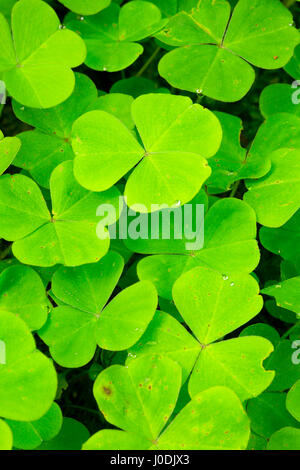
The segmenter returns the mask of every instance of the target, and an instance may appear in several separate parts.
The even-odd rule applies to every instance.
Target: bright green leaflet
[[[198,267],[181,276],[173,286],[173,299],[184,321],[195,336],[196,340],[174,319],[165,313],[158,312],[149,328],[137,344],[129,351],[129,358],[134,359],[144,354],[157,353],[166,354],[180,364],[183,369],[183,382],[193,370],[189,383],[189,392],[192,397],[199,392],[214,386],[227,386],[233,390],[242,401],[260,393],[268,386],[274,377],[274,373],[263,369],[261,365],[263,360],[271,353],[273,349],[271,344],[263,338],[238,338],[213,344],[210,344],[230,333],[257,315],[262,307],[262,298],[258,295],[259,289],[255,279],[248,275],[224,276],[210,269]]]
[[[230,6],[228,2],[221,0],[205,0],[198,3],[197,7],[190,12],[180,12],[169,20],[166,26],[156,37],[167,44],[178,47],[161,58],[159,65],[159,72],[172,86],[189,91],[206,95],[215,99],[228,102],[237,101],[244,97],[254,83],[255,73],[250,64],[260,68],[273,69],[279,68],[287,63],[292,56],[295,47],[300,41],[299,33],[293,26],[293,19],[291,13],[277,0],[240,0],[230,17]]]
[[[2,46],[0,56],[0,71],[10,94],[18,101],[24,105],[32,107],[43,108],[54,106],[62,102],[70,96],[73,90],[75,81],[74,75],[71,69],[78,66],[84,61],[86,53],[85,45],[81,38],[72,31],[60,27],[60,21],[54,10],[48,5],[40,0],[20,0],[14,6],[12,10],[11,25],[13,38],[12,39],[9,25],[4,17],[0,14],[0,29],[2,40]]]
[[[251,429],[259,435],[269,439],[273,433],[286,426],[297,427],[297,422],[286,409],[286,399],[287,395],[284,393],[276,393],[266,392],[249,401],[247,405],[247,413],[251,422]]]
[[[272,354],[268,357],[264,363],[264,368],[275,370],[275,377],[273,381],[268,390],[268,391],[281,392],[287,390],[292,387],[297,380],[300,379],[300,369],[299,364],[293,363],[293,355],[296,351],[293,347],[293,340],[289,340],[283,339],[277,346]],[[298,340],[299,334],[297,338]]]
[[[278,306],[294,312],[300,317],[300,276],[283,281],[272,286],[268,287],[262,290],[262,293],[275,297],[276,303]]]
[[[80,450],[83,443],[87,440],[89,436],[89,432],[83,424],[76,420],[71,418],[65,417],[63,421],[62,427],[60,433],[50,441],[42,443],[36,450]]]
[[[237,273],[249,273],[253,271],[259,262],[260,255],[256,240],[256,218],[253,209],[244,202],[233,198],[219,200],[209,210],[204,221],[204,245],[202,249],[196,252],[183,250],[180,244],[177,254],[164,254],[144,258],[138,263],[137,270],[140,280],[151,280],[156,287],[160,296],[170,299],[172,298],[172,287],[177,278],[183,273],[188,271],[196,266],[204,266],[209,267],[225,275]],[[151,239],[141,252],[137,247],[135,251],[145,253],[154,253],[151,249]]]
[[[270,155],[272,166],[270,171],[267,175],[260,179],[247,182],[248,191],[243,199],[253,207],[257,215],[258,222],[264,226],[276,228],[285,224],[297,211],[300,207],[300,149],[290,150],[292,149],[279,149]]]
[[[9,137],[3,138],[3,135],[0,130],[0,175],[11,165],[20,149],[21,145],[20,139],[16,137]]]
[[[273,434],[270,439],[268,445],[267,450],[300,450],[300,430],[292,427],[285,427]]]
[[[4,270],[0,276],[0,312],[5,311],[12,313],[23,319],[31,330],[37,330],[43,326],[46,321],[49,308],[44,286],[38,274],[31,268],[24,266],[13,266]]]
[[[286,399],[286,406],[291,415],[297,420],[300,421],[300,380],[298,380],[293,386],[288,393]]]
[[[161,14],[159,9],[151,3],[146,1],[130,1],[121,8],[113,2],[110,6],[94,16],[78,18],[76,15],[72,14],[67,15],[65,22],[69,28],[79,33],[86,43],[87,51],[87,56],[85,62],[87,66],[95,70],[114,72],[124,69],[131,65],[143,52],[143,46],[137,43],[137,42],[150,36],[159,30],[164,24],[161,20]]]
[[[192,102],[189,98],[164,94],[149,94],[137,98],[132,104],[132,116],[142,141],[143,147],[117,118],[103,111],[93,111],[82,116],[74,123],[72,144],[75,155],[74,168],[75,176],[81,185],[91,190],[102,191],[109,188],[135,166],[126,184],[125,191],[128,206],[139,212],[151,212],[151,205],[163,203],[172,206],[184,204],[192,199],[198,192],[211,171],[206,160],[217,152],[221,141],[221,127],[216,117],[211,112]],[[111,137],[118,134],[117,142]]]
[[[122,448],[133,449],[136,444],[145,449],[171,449],[175,450],[190,449],[241,449],[246,447],[249,436],[249,427],[248,420],[239,400],[231,390],[221,387],[213,388],[197,395],[176,417],[164,431],[164,428],[169,419],[177,401],[181,383],[181,369],[175,362],[168,358],[155,355],[143,357],[130,363],[128,367],[112,366],[101,372],[94,385],[94,394],[100,409],[110,423],[124,430],[126,436],[119,431],[101,431],[93,436],[82,448],[87,449],[119,449],[121,444]],[[216,405],[220,413],[213,415],[212,410]],[[125,407],[127,413],[121,413]],[[227,431],[224,437],[224,425]]]
[[[259,234],[262,245],[268,250],[275,254],[279,255],[286,260],[294,262],[300,266],[300,253],[294,248],[300,245],[300,211],[298,210],[294,216],[285,224],[279,228],[274,228],[262,227]]]
[[[13,252],[17,259],[23,263],[44,267],[62,264],[73,266],[95,262],[105,255],[109,247],[109,233],[105,232],[106,239],[99,239],[96,234],[97,219],[96,212],[99,205],[109,203],[118,208],[119,191],[115,188],[111,188],[107,193],[92,193],[79,186],[73,176],[73,165],[71,161],[67,161],[58,166],[51,175],[50,184],[52,203],[52,217],[51,217],[39,188],[31,179],[22,175],[2,176],[0,180],[0,213],[1,217],[0,228],[0,235],[7,240],[14,241]]]
[[[36,349],[34,340],[29,330],[24,322],[13,314],[8,312],[1,311],[0,316],[0,331],[1,341],[5,342],[6,360],[6,364],[0,364],[0,416],[10,419],[20,421],[33,421],[42,417],[49,409],[55,397],[57,384],[56,373],[52,362]]]
[[[62,306],[53,309],[46,325],[39,333],[42,338],[50,347],[51,353],[56,362],[65,367],[80,367],[88,363],[94,356],[97,344],[102,348],[109,350],[118,351],[126,349],[134,344],[145,331],[155,312],[157,305],[157,295],[155,289],[150,282],[140,282],[123,290],[106,305],[121,275],[124,265],[122,257],[114,252],[109,252],[99,263],[73,268],[60,267],[53,277],[52,286],[54,295],[62,302]]]
[[[210,159],[209,163],[212,169],[212,173],[207,182],[208,189],[211,194],[218,194],[229,190],[234,182],[240,179],[239,173],[246,161],[246,149],[242,148],[240,142],[240,136],[242,129],[242,121],[237,117],[226,113],[216,112],[216,114],[222,126],[223,134],[221,145],[217,153]]]
[[[89,15],[93,15],[106,8],[110,5],[111,1],[112,0],[83,0],[85,1],[79,0],[59,0],[60,2],[61,3],[72,11],[79,14]]]
[[[13,440],[13,436],[11,431],[8,425],[2,420],[0,420],[0,450],[11,450],[12,448]]]
[[[242,331],[239,336],[241,337],[248,336],[260,336],[267,339],[272,343],[274,347],[276,347],[280,340],[280,336],[276,329],[267,324],[263,323],[257,323],[249,326],[242,330]]]
[[[295,49],[294,54],[291,59],[285,67],[286,68],[284,68],[287,73],[297,80],[298,78],[299,80],[300,64],[300,45],[298,45]]]
[[[79,117],[86,112],[90,104],[96,100],[98,95],[96,87],[92,81],[86,76],[81,74],[76,73],[75,87],[71,96],[63,103],[55,107],[45,110],[30,108],[24,106],[13,100],[13,106],[14,112],[19,119],[36,128],[33,130],[23,132],[18,135],[21,141],[22,146],[20,151],[13,164],[28,171],[36,182],[44,187],[49,188],[51,172],[63,161],[74,159],[74,156],[71,145],[71,131],[73,122]]]
[[[273,84],[265,87],[260,96],[260,108],[261,112],[265,118],[273,114],[280,113],[290,113],[295,115],[300,116],[300,92],[298,87],[291,87],[291,85],[278,83],[279,84]]]
[[[118,118],[121,121],[130,129],[134,129],[134,123],[131,114],[131,106],[133,101],[132,97],[126,94],[120,93],[112,93],[101,96],[90,105],[88,111],[95,110],[101,110],[111,114]]]
[[[43,441],[48,441],[55,437],[59,432],[61,428],[63,419],[61,411],[59,407],[56,403],[53,403],[51,407],[44,416],[42,416],[39,420],[30,422],[24,422],[7,420],[8,423],[13,433],[13,442],[15,448],[27,450],[34,449],[43,443]]]

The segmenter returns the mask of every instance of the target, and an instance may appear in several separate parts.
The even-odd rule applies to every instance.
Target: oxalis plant
[[[60,0],[0,0],[0,450],[178,450],[300,450],[300,33],[300,2],[295,0]]]

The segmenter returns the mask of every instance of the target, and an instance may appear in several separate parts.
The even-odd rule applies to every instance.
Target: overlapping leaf
[[[104,231],[105,238],[101,239],[97,237],[96,230],[97,222],[96,211],[99,205],[108,203],[118,208],[118,191],[115,187],[104,193],[92,193],[79,186],[73,175],[73,165],[71,161],[66,161],[57,167],[51,175],[50,184],[52,203],[52,216],[51,216],[39,187],[28,177],[21,175],[3,175],[0,180],[0,235],[7,240],[13,241],[13,253],[20,262],[38,266],[52,266],[56,264],[63,264],[72,266],[95,262],[105,255],[109,247],[109,233]]]
[[[21,146],[21,143],[18,137],[7,137],[5,139],[1,131],[0,132],[0,175],[11,165],[15,158]]]
[[[67,15],[65,22],[69,28],[79,33],[86,43],[87,49],[86,65],[93,69],[114,72],[124,69],[133,63],[143,53],[143,46],[136,42],[149,37],[156,32],[162,27],[161,14],[159,9],[153,4],[147,1],[130,1],[121,8],[116,3],[112,2],[110,6],[96,15],[79,18],[72,14]]]
[[[152,204],[165,204],[172,206],[186,203],[196,195],[211,172],[206,160],[218,150],[221,139],[221,128],[217,119],[210,111],[192,103],[189,98],[162,94],[149,94],[137,98],[132,105],[132,116],[143,144],[143,147],[119,120],[106,112],[96,111],[87,113],[74,122],[72,143],[75,154],[74,173],[79,183],[90,190],[101,191],[108,189],[136,165],[127,182],[125,192],[128,206],[140,212],[150,212]],[[119,139],[112,139],[117,134]]]
[[[94,392],[99,408],[109,422],[123,430],[103,430],[93,436],[84,444],[83,449],[95,449],[99,450],[110,449],[158,449],[162,450],[205,449],[243,449],[247,445],[249,434],[249,427],[248,420],[239,400],[231,390],[221,387],[216,387],[199,394],[187,404],[169,425],[164,429],[174,409],[178,396],[181,383],[181,373],[180,368],[175,362],[167,358],[153,355],[141,358],[131,363],[127,367],[117,366],[110,367],[100,374],[94,385]],[[211,411],[217,409],[218,413]]]
[[[2,46],[0,56],[0,71],[10,94],[19,102],[27,106],[42,108],[46,108],[57,105],[69,97],[73,90],[75,81],[74,75],[71,69],[78,66],[84,61],[86,53],[85,45],[81,38],[74,32],[61,27],[59,19],[54,10],[42,0],[20,0],[13,6],[11,21],[12,37],[9,24],[1,13],[0,18],[0,29],[2,40]]]
[[[164,56],[159,65],[159,72],[172,86],[189,91],[203,94],[218,100],[231,102],[240,100],[249,90],[254,81],[255,75],[254,71],[250,64],[260,68],[273,69],[279,68],[287,63],[292,56],[295,47],[300,41],[299,33],[293,26],[293,19],[291,13],[277,0],[239,0],[231,16],[229,3],[222,0],[216,2],[211,0],[205,0],[198,3],[196,7],[189,12],[184,11],[180,12],[170,19],[165,28],[156,36],[162,41],[177,48]]]
[[[40,332],[42,339],[49,345],[52,356],[58,363],[66,367],[81,367],[91,360],[95,352],[97,344],[104,349],[119,351],[126,349],[134,344],[141,336],[154,315],[157,305],[157,296],[154,286],[149,282],[140,282],[123,290],[106,305],[121,275],[124,264],[122,257],[117,253],[110,251],[99,263],[73,268],[66,268],[62,267],[54,274],[52,282],[52,290],[60,306],[52,311],[48,322]]]

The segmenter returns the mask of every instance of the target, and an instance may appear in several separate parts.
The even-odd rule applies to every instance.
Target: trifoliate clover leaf
[[[138,264],[137,269],[138,275],[141,280],[151,280],[156,287],[160,296],[170,299],[172,298],[172,286],[181,274],[197,266],[204,266],[209,267],[225,275],[237,273],[251,273],[258,264],[260,255],[256,239],[256,218],[253,209],[244,202],[233,198],[219,200],[211,207],[204,220],[204,245],[201,250],[189,251],[181,245],[181,240],[178,240],[178,252],[173,246],[172,255],[167,251],[163,254],[143,258]],[[143,253],[156,253],[152,248],[152,240],[139,241],[135,251]],[[143,242],[142,248],[138,246]],[[172,241],[175,246],[176,241]]]
[[[158,299],[154,286],[149,282],[139,282],[125,289],[116,296],[106,305],[121,275],[124,265],[122,257],[114,252],[109,252],[99,263],[73,268],[62,267],[54,274],[52,282],[52,290],[54,294],[63,305],[53,309],[45,327],[39,332],[41,337],[50,347],[50,351],[56,362],[65,367],[81,367],[90,361],[94,355],[97,344],[102,348],[114,351],[124,350],[131,346],[141,337],[155,313]]]
[[[130,1],[121,8],[113,2],[110,6],[96,15],[80,18],[73,14],[68,14],[65,20],[66,25],[71,29],[79,33],[86,43],[87,49],[86,65],[92,69],[113,72],[119,71],[131,65],[143,52],[143,46],[136,42],[149,37],[163,27],[160,10],[154,5],[147,1]]]
[[[298,380],[293,386],[288,393],[286,399],[286,405],[287,409],[292,416],[298,421],[300,421],[300,380]]]
[[[14,448],[26,450],[34,449],[42,444],[42,442],[51,440],[58,434],[61,428],[63,419],[61,411],[59,407],[56,403],[53,403],[47,413],[38,420],[29,422],[26,422],[7,420],[13,435]]]
[[[8,419],[20,421],[33,421],[41,418],[49,409],[55,397],[57,385],[56,373],[54,368],[52,362],[36,349],[35,343],[32,335],[24,322],[13,314],[5,311],[0,311],[0,339],[5,343],[5,363],[0,363],[0,416]]]
[[[177,48],[164,56],[159,63],[159,72],[172,86],[189,91],[203,94],[218,100],[232,102],[240,100],[249,90],[255,79],[255,73],[250,64],[260,68],[273,69],[279,68],[287,63],[292,56],[295,47],[300,41],[299,33],[293,26],[293,19],[291,13],[277,0],[240,0],[234,9],[231,15],[229,2],[223,1],[217,1],[205,0],[198,3],[196,7],[189,12],[183,11],[172,17],[163,30],[156,35],[159,40]]]
[[[31,330],[37,330],[41,328],[46,321],[49,308],[44,286],[38,274],[32,268],[21,266],[13,266],[9,267],[2,272],[0,276],[0,312],[7,311],[23,319]]]
[[[4,138],[2,133],[0,130],[0,175],[11,165],[20,149],[21,145],[19,138],[15,137],[8,137]]]
[[[292,427],[284,427],[272,435],[268,443],[267,450],[278,450],[295,451],[300,450],[300,429]]]
[[[10,450],[12,449],[13,441],[13,436],[11,430],[5,421],[4,421],[0,419],[0,449],[1,451],[6,450]]]
[[[264,226],[276,228],[285,224],[297,211],[300,207],[300,149],[280,149],[270,154],[270,158],[272,165],[270,172],[261,179],[248,181],[247,184],[248,191],[244,196],[244,200],[253,207],[257,215],[258,222]]]
[[[171,415],[177,401],[181,384],[181,374],[180,367],[169,358],[153,355],[143,357],[130,363],[127,367],[117,366],[112,366],[101,372],[94,385],[94,392],[99,408],[109,422],[124,431],[117,431],[105,430],[95,434],[84,444],[83,449],[136,449],[154,449],[158,450],[227,449],[242,449],[246,447],[249,439],[249,425],[248,420],[239,400],[231,390],[221,387],[216,387],[199,394],[185,406],[170,424],[164,429]],[[212,409],[218,409],[218,413],[214,413]],[[123,414],[120,410],[126,410]]]
[[[172,206],[186,203],[196,195],[211,172],[206,160],[218,150],[221,140],[222,131],[218,120],[211,112],[192,102],[186,97],[161,94],[149,94],[137,98],[132,105],[132,116],[143,144],[139,143],[125,126],[115,117],[103,111],[92,111],[82,116],[74,123],[72,145],[76,157],[74,163],[74,174],[80,184],[90,190],[103,191],[109,188],[134,167],[125,187],[125,194],[128,206],[140,212],[151,212],[151,205],[163,203]],[[117,140],[111,137],[118,136]]]
[[[192,372],[189,384],[189,392],[192,397],[199,392],[214,386],[228,386],[237,394],[242,401],[258,395],[269,386],[275,373],[262,369],[262,362],[273,350],[272,343],[260,337],[249,337],[233,339],[214,343],[246,323],[259,313],[263,305],[262,298],[258,295],[259,289],[258,284],[252,276],[246,274],[234,275],[225,278],[217,272],[207,268],[198,267],[182,275],[175,283],[173,289],[173,297],[175,304],[185,323],[193,333],[192,337],[184,327],[172,317],[162,312],[157,313],[146,332],[133,348],[129,352],[129,360],[134,360],[142,355],[157,353],[169,356],[182,366],[183,382]]]
[[[284,393],[265,392],[259,396],[249,401],[247,405],[247,413],[251,421],[251,427],[254,432],[259,435],[269,439],[273,433],[286,426],[290,426],[297,427],[297,422],[287,410],[286,403],[287,395]]]
[[[68,8],[72,11],[78,14],[91,15],[93,15],[108,7],[110,5],[111,1],[112,0],[84,0],[84,2],[81,0],[59,0],[64,6]]]
[[[85,44],[77,34],[61,26],[59,19],[54,10],[42,0],[20,0],[13,6],[11,21],[12,37],[9,25],[4,17],[0,14],[0,29],[2,40],[2,45],[0,55],[0,71],[9,93],[19,102],[27,106],[41,108],[46,108],[57,105],[69,97],[73,90],[75,81],[74,75],[71,69],[78,66],[84,61],[86,53]]]
[[[275,297],[277,306],[281,307],[285,309],[290,310],[294,312],[300,317],[300,276],[298,276],[273,285],[262,290],[262,293]]]
[[[57,167],[51,175],[50,184],[52,204],[52,216],[49,211],[39,188],[30,178],[22,175],[3,175],[0,180],[0,236],[10,241],[14,241],[12,249],[15,256],[22,263],[46,267],[61,264],[73,266],[96,262],[105,255],[109,247],[109,233],[104,227],[103,238],[98,238],[96,231],[97,223],[96,211],[99,205],[109,203],[118,209],[119,203],[119,191],[113,187],[109,191],[101,193],[92,193],[79,186],[73,175],[73,161],[66,161]]]
[[[46,110],[35,109],[26,107],[13,100],[13,108],[16,115],[20,120],[36,128],[33,130],[23,132],[18,135],[22,144],[21,150],[14,161],[14,165],[20,167],[29,172],[38,183],[44,187],[49,188],[50,175],[55,168],[64,161],[73,159],[74,156],[71,145],[71,131],[73,123],[76,119],[86,112],[90,104],[95,101],[98,95],[96,87],[92,81],[86,76],[81,74],[75,73],[75,87],[71,96],[62,104]]]

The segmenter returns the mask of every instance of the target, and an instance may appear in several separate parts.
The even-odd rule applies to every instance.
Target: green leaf
[[[85,0],[84,2],[84,6],[82,0],[59,0],[60,2],[61,3],[72,11],[79,14],[89,15],[93,15],[106,8],[110,5],[111,1],[112,0]]]
[[[288,63],[284,68],[287,73],[294,78],[297,79],[299,78],[300,64],[300,45],[299,45],[295,48],[294,53],[294,54],[291,59]]]
[[[42,417],[49,409],[55,397],[57,382],[56,373],[52,362],[36,349],[34,340],[29,330],[24,322],[11,313],[7,312],[1,311],[0,316],[0,332],[1,339],[5,344],[5,363],[0,365],[0,416],[13,420],[22,421],[33,421]]]
[[[242,338],[237,338],[212,344],[203,349],[194,368],[189,384],[189,393],[193,398],[198,392],[214,386],[225,386],[231,388],[239,397],[242,401],[257,396],[269,386],[275,375],[274,371],[265,370],[262,365],[263,360],[270,355],[273,350],[272,344],[266,339],[259,337],[246,337]]]
[[[298,380],[293,386],[288,393],[286,399],[286,406],[289,412],[296,420],[300,421],[300,380]]]
[[[35,130],[23,132],[18,135],[22,143],[22,147],[13,164],[22,168],[28,171],[38,184],[48,188],[50,183],[50,176],[52,172],[58,165],[64,161],[73,159],[74,155],[71,145],[71,131],[73,122],[84,113],[86,112],[90,104],[97,99],[97,90],[95,85],[87,76],[76,73],[75,87],[71,96],[63,103],[50,109],[44,110],[29,108],[13,101],[13,108],[16,115],[21,121],[25,122],[31,126],[35,127]]]
[[[3,175],[0,180],[0,212],[1,216],[0,229],[0,235],[7,240],[14,241],[13,252],[17,259],[23,263],[39,266],[52,266],[59,263],[71,266],[95,262],[105,255],[109,246],[109,235],[104,239],[98,239],[96,232],[97,221],[96,212],[99,205],[109,203],[117,208],[119,203],[118,199],[119,193],[116,188],[112,188],[106,193],[92,193],[79,186],[73,175],[73,165],[71,161],[66,161],[57,167],[51,175],[50,184],[52,203],[52,217],[51,217],[38,186],[28,177],[21,175]]]
[[[100,409],[110,423],[124,430],[126,435],[119,431],[101,431],[93,436],[82,448],[87,449],[131,449],[136,444],[143,449],[179,450],[186,449],[241,449],[247,446],[249,435],[249,425],[248,420],[239,400],[231,390],[221,387],[214,388],[199,394],[180,412],[166,429],[164,428],[174,408],[178,397],[181,381],[180,367],[170,359],[155,355],[143,357],[132,362],[127,367],[117,366],[112,366],[101,372],[94,386],[94,394]],[[212,413],[215,405],[219,412]]]
[[[50,441],[42,443],[36,450],[80,450],[83,443],[89,438],[89,433],[87,429],[83,424],[76,420],[71,418],[65,417],[63,421],[62,427],[60,433]]]
[[[20,149],[21,145],[19,138],[15,137],[11,137],[1,138],[2,136],[0,135],[0,175],[11,165]],[[1,135],[1,130],[0,133]]]
[[[266,288],[262,290],[262,293],[275,297],[276,303],[278,306],[294,312],[300,317],[300,276],[298,276]]]
[[[244,195],[244,200],[252,206],[256,212],[257,216],[258,222],[264,226],[277,228],[285,224],[297,211],[300,207],[300,149],[293,150],[289,149],[279,149],[270,155],[272,166],[270,172],[262,178],[256,181],[247,182],[248,192]]]
[[[144,258],[138,264],[137,270],[139,278],[143,280],[151,280],[156,287],[160,296],[171,299],[172,287],[174,283],[181,274],[188,271],[197,266],[209,267],[227,276],[236,273],[249,273],[253,271],[259,262],[259,250],[255,240],[256,232],[256,220],[254,212],[245,202],[231,198],[229,199],[222,199],[213,205],[208,212],[204,221],[204,245],[202,249],[196,252],[179,249],[177,255],[158,255]],[[149,249],[142,252],[152,253],[151,246],[151,241],[149,241]]]
[[[158,85],[154,81],[147,78],[133,76],[133,77],[122,79],[115,82],[110,89],[110,93],[120,93],[129,95],[135,98],[141,95],[151,93],[170,93],[169,88],[158,88]]]
[[[292,427],[286,427],[281,429],[272,435],[269,441],[267,449],[270,450],[300,450],[300,430]]]
[[[207,345],[221,338],[246,323],[261,311],[263,304],[262,298],[259,294],[259,287],[256,281],[252,276],[245,274],[225,276],[211,269],[202,267],[197,267],[182,275],[176,282],[173,287],[173,297],[175,304],[182,316],[185,322],[193,332],[202,345]],[[201,355],[206,353],[206,351],[202,351]],[[231,312],[235,312],[234,316]]]
[[[210,173],[206,159],[212,156],[218,149],[221,139],[221,127],[215,116],[209,111],[198,105],[193,105],[189,98],[164,94],[149,94],[137,98],[132,105],[132,115],[143,144],[143,148],[125,126],[113,116],[103,111],[93,111],[84,115],[76,121],[73,127],[73,149],[76,156],[74,166],[75,176],[81,185],[95,191],[102,191],[112,186],[131,169],[138,164],[129,177],[125,189],[128,206],[140,212],[151,211],[151,205],[163,202],[171,206],[186,203],[197,194]],[[117,141],[112,139],[112,135],[118,135]]]
[[[130,129],[134,129],[134,123],[131,114],[131,106],[133,101],[132,97],[126,94],[116,93],[111,93],[99,97],[98,99],[89,106],[89,111],[94,110],[101,110],[111,114],[117,117],[121,121]]]
[[[1,451],[6,450],[10,450],[12,449],[13,441],[13,436],[11,431],[8,425],[2,420],[0,420],[0,449]]]
[[[294,262],[300,266],[300,254],[295,248],[300,242],[300,211],[298,210],[292,218],[290,218],[288,222],[279,228],[274,228],[262,227],[259,234],[262,245],[271,252],[279,255],[286,260]]]
[[[43,326],[46,321],[49,308],[44,286],[38,274],[31,268],[23,266],[11,266],[3,271],[0,276],[0,312],[5,311],[12,313],[23,319],[31,330],[37,330]]]
[[[273,352],[270,356],[264,363],[264,368],[275,370],[275,377],[272,383],[268,389],[268,391],[281,392],[286,390],[292,387],[297,380],[300,379],[300,370],[299,365],[293,359],[294,353],[297,352],[293,347],[293,341],[287,340],[282,339]]]
[[[61,411],[59,407],[56,403],[53,403],[51,407],[46,414],[36,421],[28,422],[24,422],[7,420],[13,434],[13,440],[15,448],[27,450],[34,449],[40,445],[45,441],[48,441],[55,437],[59,432],[61,428],[63,419]]]
[[[264,88],[260,96],[260,109],[262,114],[266,118],[273,114],[280,113],[290,113],[295,115],[300,116],[300,102],[298,102],[299,92],[295,88],[288,84],[276,83],[277,84],[272,84]]]
[[[251,427],[254,432],[268,439],[272,436],[271,435],[280,429],[287,426],[292,426],[296,427],[297,423],[288,412],[286,408],[286,393],[274,393],[266,392],[249,401],[247,405],[247,413],[251,422]]]
[[[91,360],[95,352],[97,344],[102,348],[114,351],[124,350],[136,343],[146,329],[154,314],[157,306],[157,294],[152,284],[148,282],[139,282],[125,289],[112,299],[110,303],[106,305],[121,275],[124,264],[121,256],[113,252],[109,252],[99,263],[73,268],[60,267],[53,277],[52,286],[54,295],[65,304],[53,309],[46,325],[39,333],[43,340],[49,345],[51,353],[56,362],[66,367],[81,367]]]
[[[157,34],[157,39],[178,48],[164,55],[159,64],[159,72],[172,86],[189,91],[203,94],[218,100],[232,102],[240,100],[250,89],[255,77],[254,71],[250,64],[261,68],[272,69],[280,68],[287,63],[292,56],[295,47],[299,42],[299,33],[292,26],[293,21],[291,13],[277,0],[272,0],[272,6],[268,0],[240,0],[230,17],[230,5],[224,1],[213,2],[206,0],[197,4],[195,8],[189,12],[183,11],[172,17],[163,30]]]
[[[113,72],[119,71],[131,65],[143,52],[143,47],[137,42],[150,36],[160,29],[163,24],[160,11],[156,6],[149,2],[145,1],[131,1],[121,8],[113,2],[110,6],[96,15],[86,17],[78,18],[73,14],[67,15],[65,22],[69,28],[79,33],[86,43],[87,50],[86,65],[92,69]]]
[[[85,45],[81,38],[72,31],[60,27],[60,20],[52,8],[44,2],[37,0],[20,0],[13,6],[11,22],[12,38],[8,23],[1,14],[0,19],[0,29],[3,40],[0,58],[0,71],[10,94],[19,102],[29,107],[45,108],[57,105],[69,97],[74,87],[74,75],[71,69],[78,66],[84,61],[86,53]]]

